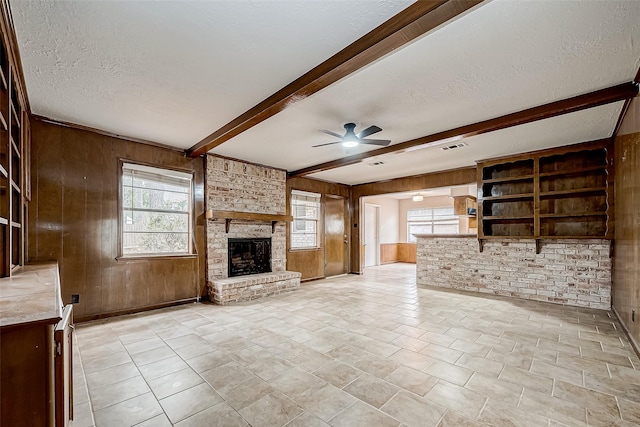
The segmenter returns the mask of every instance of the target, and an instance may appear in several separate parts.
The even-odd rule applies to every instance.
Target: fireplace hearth
[[[228,238],[228,277],[233,277],[271,272],[271,238]]]

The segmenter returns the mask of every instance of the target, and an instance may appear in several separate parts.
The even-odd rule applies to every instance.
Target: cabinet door
[[[55,375],[55,411],[56,427],[67,427],[70,419],[73,419],[73,393],[72,358],[73,320],[72,305],[68,305],[64,307],[62,319],[56,326],[54,335],[56,348]]]

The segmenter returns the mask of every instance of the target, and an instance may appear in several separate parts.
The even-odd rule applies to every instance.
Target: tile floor
[[[75,427],[95,426],[328,426],[563,426],[640,426],[640,363],[616,321],[609,312],[486,296],[415,286],[415,265],[397,264],[367,269],[363,276],[352,275],[306,283],[296,292],[243,305],[224,307],[199,303],[77,325]]]

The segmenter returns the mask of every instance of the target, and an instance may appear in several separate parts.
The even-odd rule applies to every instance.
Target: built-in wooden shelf
[[[613,239],[613,232],[610,221],[613,203],[611,166],[612,162],[612,143],[610,139],[595,141],[478,162],[478,234],[481,252],[483,247],[482,240],[489,239],[529,238],[536,240],[536,252],[540,252],[540,240],[545,239]]]
[[[211,210],[206,210],[206,218],[213,220],[225,220],[225,232],[229,232],[230,225],[233,220],[239,220],[263,222],[271,222],[272,226],[272,233],[275,232],[275,227],[278,222],[292,222],[294,217],[290,215],[270,214],[258,213],[229,211]]]
[[[525,200],[529,199],[533,200],[534,194],[532,193],[524,193],[520,194],[515,194],[496,196],[492,196],[484,197],[482,201],[514,201]]]

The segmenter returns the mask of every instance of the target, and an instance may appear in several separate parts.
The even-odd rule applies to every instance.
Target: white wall
[[[380,196],[374,196],[372,197],[366,197],[362,198],[363,203],[368,203],[378,205],[380,206],[380,215],[379,219],[380,223],[380,244],[391,243],[398,243],[400,237],[398,232],[399,230],[399,200],[393,198]],[[363,208],[360,212],[364,212]]]
[[[410,209],[423,207],[428,208],[444,207],[453,206],[453,199],[448,196],[438,196],[434,197],[424,197],[423,202],[415,202],[411,199],[400,200],[398,214],[399,218],[398,225],[398,234],[399,240],[396,241],[403,243],[407,242],[407,211]]]

